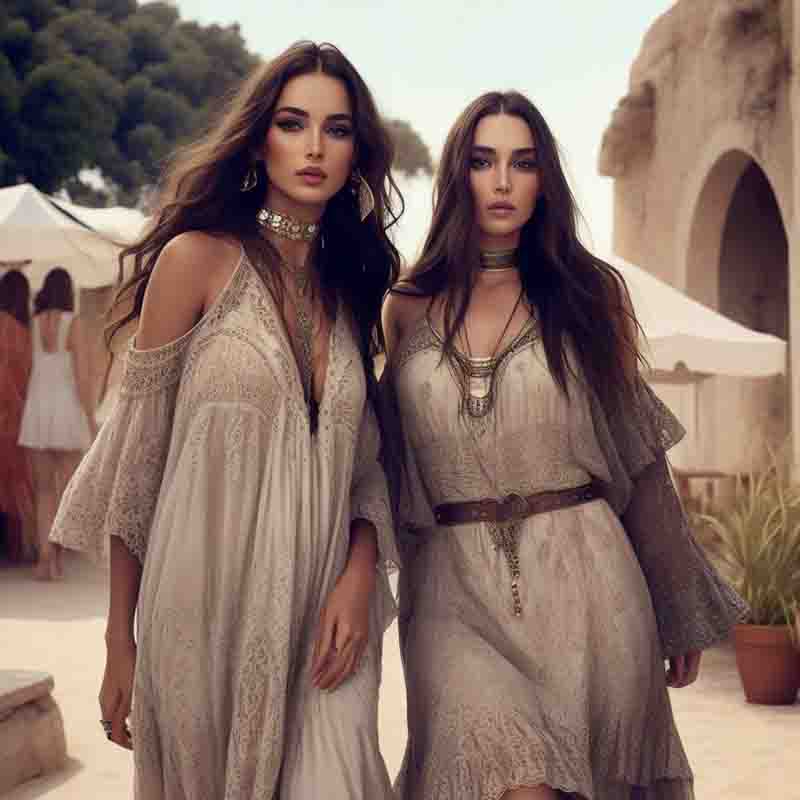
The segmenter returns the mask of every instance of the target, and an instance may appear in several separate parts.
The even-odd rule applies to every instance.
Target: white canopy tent
[[[127,244],[137,239],[149,220],[140,210],[119,206],[104,208],[92,208],[80,206],[54,197],[53,202],[60,208],[78,219],[102,235],[110,238],[116,242]]]
[[[701,304],[640,268],[613,255],[608,261],[618,269],[626,280],[635,312],[647,338],[646,354],[653,370],[671,372],[681,365],[680,371],[702,375],[722,375],[738,377],[764,377],[786,372],[787,343],[775,336],[754,331]]]
[[[701,304],[640,268],[615,256],[606,259],[621,272],[629,288],[634,309],[646,339],[644,351],[652,370],[647,379],[656,392],[676,414],[686,429],[687,437],[669,454],[677,475],[685,481],[690,477],[707,478],[741,470],[753,447],[753,430],[767,415],[763,399],[781,387],[787,364],[787,343],[778,337],[754,331]]]
[[[89,289],[111,285],[117,280],[118,270],[117,258],[122,244],[131,239],[129,232],[119,226],[107,225],[95,230],[90,219],[94,216],[98,221],[103,214],[93,209],[86,209],[52,200],[28,183],[0,189],[0,263],[6,268],[19,265],[25,272],[34,289],[40,285],[46,273],[55,266],[61,266],[68,270],[78,288]]]

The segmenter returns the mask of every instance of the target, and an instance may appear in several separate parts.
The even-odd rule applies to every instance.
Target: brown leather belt
[[[531,516],[589,502],[602,496],[597,483],[592,482],[569,489],[540,492],[525,496],[512,493],[499,500],[493,499],[442,504],[435,507],[434,514],[437,524],[445,526],[449,526],[481,522],[503,524],[518,521]]]

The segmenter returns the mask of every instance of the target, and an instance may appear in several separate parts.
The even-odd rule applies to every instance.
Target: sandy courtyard
[[[55,695],[64,717],[70,761],[66,771],[31,782],[4,796],[6,800],[95,800],[122,800],[131,797],[131,755],[107,743],[98,722],[97,696],[103,664],[106,599],[105,575],[75,555],[67,561],[67,578],[62,584],[40,584],[31,579],[29,570],[0,566],[0,668],[30,669],[49,672],[55,677]],[[730,649],[722,648],[707,653],[701,678],[694,687],[671,693],[676,716],[696,777],[697,800],[753,800],[760,797],[800,800],[800,705],[779,709],[749,706],[743,700]],[[395,775],[401,762],[405,740],[405,698],[395,625],[386,635],[380,715],[381,746],[391,775]]]

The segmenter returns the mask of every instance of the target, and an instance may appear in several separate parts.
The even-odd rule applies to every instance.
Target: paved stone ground
[[[21,668],[51,672],[55,678],[55,695],[64,716],[70,762],[64,772],[30,782],[6,795],[4,800],[122,800],[132,796],[130,754],[106,743],[98,722],[97,698],[104,658],[105,576],[77,556],[67,561],[67,579],[62,584],[41,584],[32,580],[28,570],[0,566],[0,668]],[[726,647],[707,652],[701,677],[695,686],[671,694],[678,724],[697,777],[696,800],[756,800],[762,798],[800,800],[800,704],[786,708],[755,707],[744,703],[731,650]],[[391,774],[399,768],[405,740],[405,700],[395,627],[390,628],[386,638],[380,717],[381,745]]]

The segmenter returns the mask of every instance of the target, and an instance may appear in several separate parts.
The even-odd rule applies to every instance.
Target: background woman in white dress
[[[41,290],[37,294],[31,327],[32,349],[32,368],[20,430],[19,444],[28,449],[32,469],[38,554],[35,576],[44,580],[59,578],[62,574],[61,546],[48,541],[55,514],[63,492],[84,452],[89,447],[96,429],[88,370],[88,353],[81,320],[74,315],[74,291],[69,272],[57,266],[48,272]]]
[[[224,799],[229,800],[390,798],[391,788],[377,742],[377,708],[382,636],[394,610],[385,569],[397,560],[384,477],[378,462],[379,432],[372,406],[372,362],[382,297],[397,273],[398,255],[389,239],[392,145],[364,80],[333,46],[301,43],[256,70],[203,139],[178,156],[166,180],[153,227],[132,250],[137,273],[119,297],[124,323],[139,323],[128,353],[118,402],[67,490],[53,532],[55,541],[103,555],[110,541],[110,591],[106,666],[100,697],[103,724],[111,741],[134,750],[136,796],[144,800]]]
[[[512,92],[484,94],[468,107],[450,132],[441,160],[432,226],[418,264],[387,300],[385,314],[389,357],[385,385],[399,430],[398,516],[405,553],[400,595],[400,627],[408,696],[409,743],[397,787],[402,800],[553,800],[557,795],[588,800],[691,800],[692,775],[671,715],[667,686],[686,686],[697,677],[701,650],[724,638],[745,610],[742,601],[720,581],[693,540],[669,475],[664,451],[681,437],[681,427],[638,377],[636,325],[621,276],[582,247],[576,233],[576,212],[549,126],[524,96]]]

